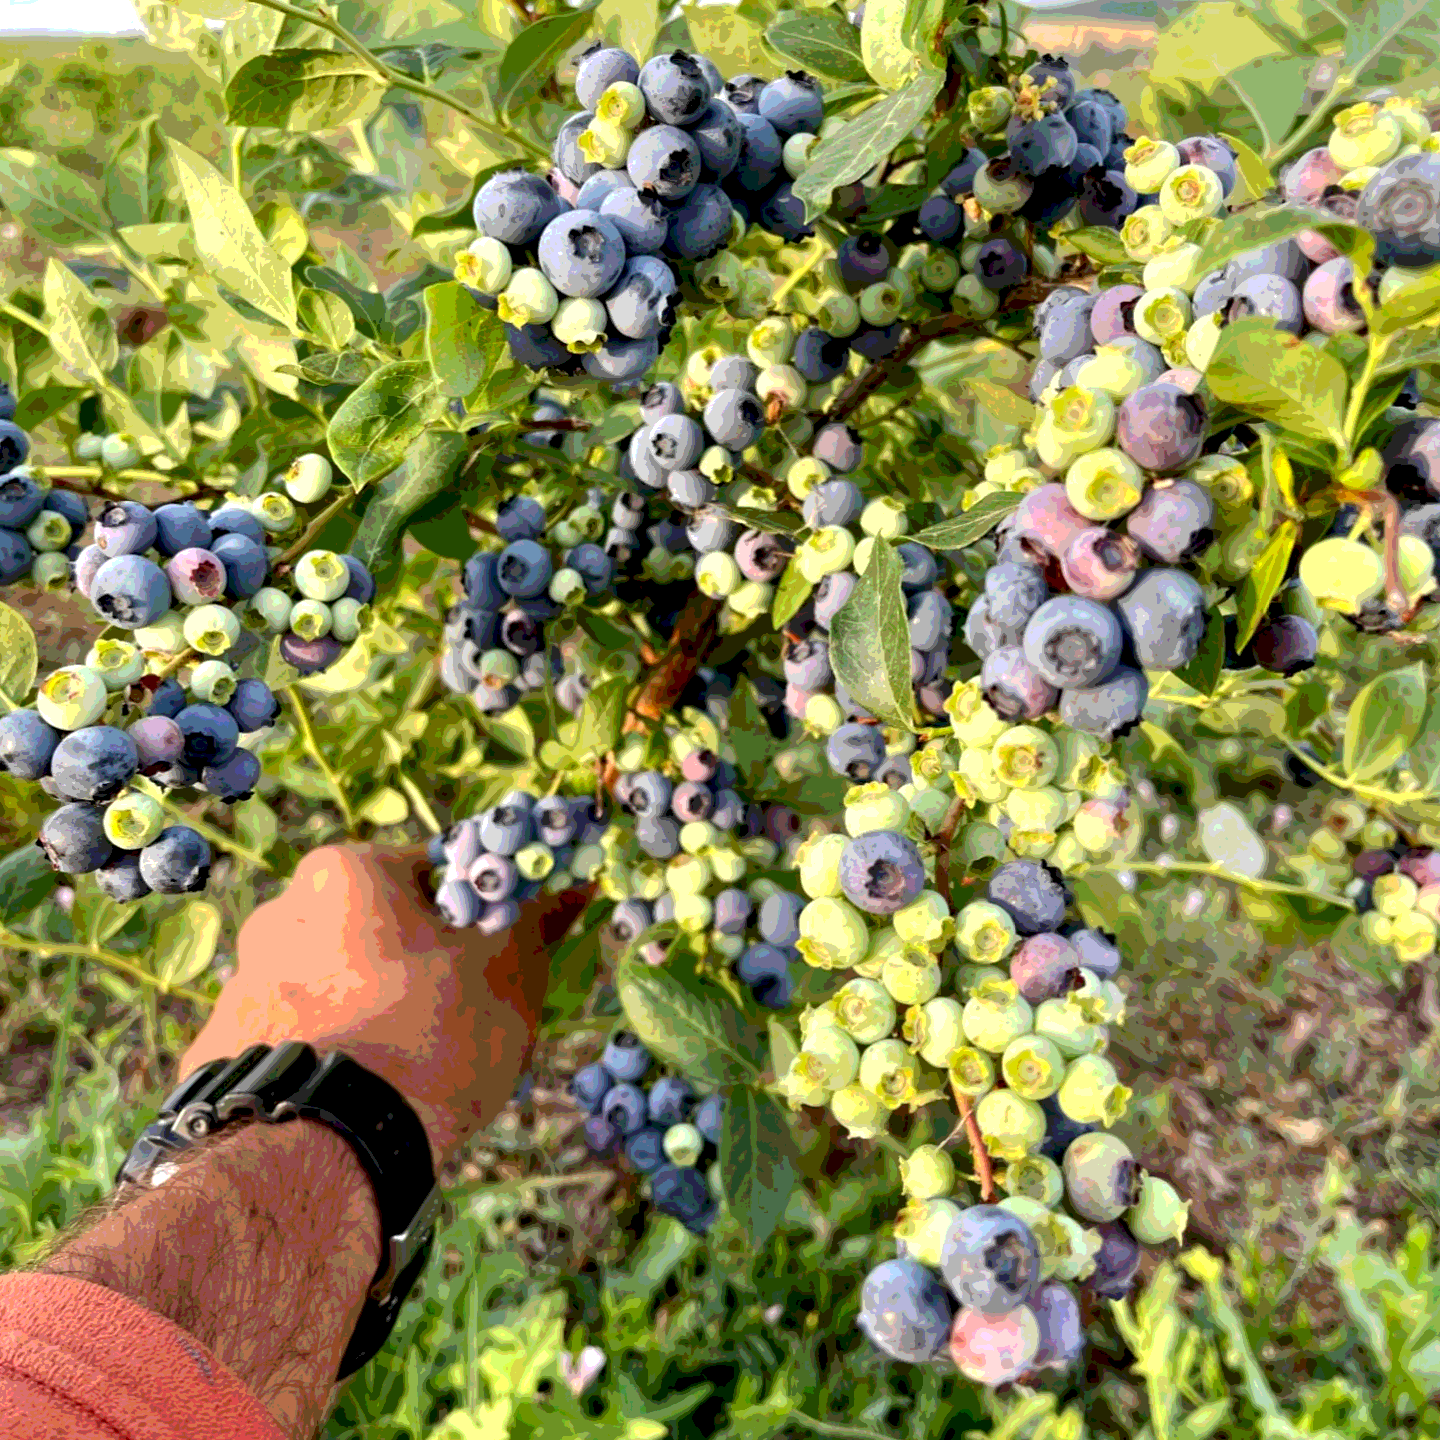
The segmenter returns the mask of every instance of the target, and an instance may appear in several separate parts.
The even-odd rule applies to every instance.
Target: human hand
[[[549,954],[586,905],[588,889],[538,897],[522,906],[518,923],[499,937],[447,929],[430,904],[421,882],[429,866],[423,851],[347,845],[318,848],[303,859],[284,893],[256,909],[239,930],[237,973],[227,981],[207,1022],[180,1062],[180,1079],[214,1057],[233,1057],[250,1045],[300,1038],[322,1053],[339,1049],[398,1088],[425,1124],[437,1173],[444,1160],[503,1109],[530,1054],[549,978]]]

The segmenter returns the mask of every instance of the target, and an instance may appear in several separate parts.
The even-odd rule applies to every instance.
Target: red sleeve
[[[60,1276],[24,1273],[0,1276],[0,1440],[242,1440],[287,1440],[270,1413],[214,1355],[177,1325],[132,1300],[93,1283]]]

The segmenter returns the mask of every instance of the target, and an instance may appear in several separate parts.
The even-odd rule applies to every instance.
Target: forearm
[[[338,1368],[379,1262],[379,1217],[370,1181],[347,1141],[323,1124],[301,1119],[274,1125],[256,1123],[217,1137],[182,1157],[172,1177],[156,1188],[123,1187],[115,1207],[36,1268],[106,1286],[176,1323],[213,1351],[269,1409],[286,1433],[300,1440],[313,1436],[329,1409]]]

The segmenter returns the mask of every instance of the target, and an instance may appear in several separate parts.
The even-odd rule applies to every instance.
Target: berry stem
[[[1092,870],[1119,873],[1124,871],[1159,876],[1178,873],[1204,875],[1258,892],[1299,896],[1322,901],[1350,910],[1355,910],[1354,902],[1338,894],[1305,886],[1253,878],[1210,863],[1178,861],[1168,863],[1127,861],[1113,863],[1087,864],[1079,874]],[[1307,764],[1311,764],[1309,757],[1304,757]]]
[[[1399,542],[1401,515],[1399,503],[1395,495],[1384,489],[1359,491],[1341,490],[1336,493],[1341,503],[1352,503],[1381,511],[1384,517],[1383,536],[1383,554],[1387,603],[1402,619],[1402,624],[1407,624],[1419,607],[1420,596],[1412,603],[1406,593],[1399,572]]]
[[[938,893],[943,897],[953,915],[955,907],[953,902],[950,860],[951,847],[960,822],[968,808],[968,802],[958,794],[951,804],[936,835],[937,854],[936,867],[936,880]]]
[[[297,540],[282,553],[276,563],[277,574],[280,567],[291,564],[309,548],[324,526],[347,506],[353,496],[348,490],[343,492],[320,511],[305,529]]]
[[[992,1203],[996,1194],[992,1162],[978,1125],[970,1098],[952,1084],[952,1090],[957,1104],[968,1141],[975,1169],[975,1177],[980,1187],[982,1203]]]

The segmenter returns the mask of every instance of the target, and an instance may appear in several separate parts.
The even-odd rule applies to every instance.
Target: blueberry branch
[[[1354,503],[1383,513],[1383,555],[1387,604],[1400,616],[1403,624],[1408,623],[1420,605],[1419,597],[1412,603],[1406,593],[1400,576],[1398,551],[1401,517],[1398,500],[1391,492],[1382,489],[1361,491],[1341,490],[1335,492],[1340,503]]]
[[[658,722],[672,710],[717,640],[720,605],[696,592],[687,602],[677,619],[671,638],[655,672],[647,678],[632,708],[632,715],[649,722]]]
[[[969,1145],[975,1169],[975,1176],[980,1188],[982,1203],[992,1203],[996,1194],[992,1162],[976,1119],[970,1097],[952,1083],[952,1089]]]
[[[353,497],[350,491],[346,490],[317,514],[294,543],[281,554],[276,563],[276,570],[292,563],[308,549],[316,537],[329,521],[347,507]]]
[[[296,688],[292,686],[287,693],[296,718],[305,750],[318,767],[336,799],[347,835],[354,832],[355,818],[348,798],[338,777],[325,758],[319,746],[308,711]]]
[[[1354,902],[1341,895],[1300,885],[1253,878],[1211,863],[1177,861],[1166,863],[1134,861],[1122,861],[1109,864],[1088,864],[1082,872],[1092,870],[1116,873],[1124,871],[1161,876],[1181,873],[1203,875],[1261,893],[1284,894],[1319,900],[1350,910],[1355,910]]]
[[[201,1006],[212,1003],[207,997],[187,987],[168,985],[126,957],[105,948],[86,944],[38,940],[0,926],[0,946],[46,957],[75,957],[93,960],[144,984],[158,989],[162,994],[175,996]]]

